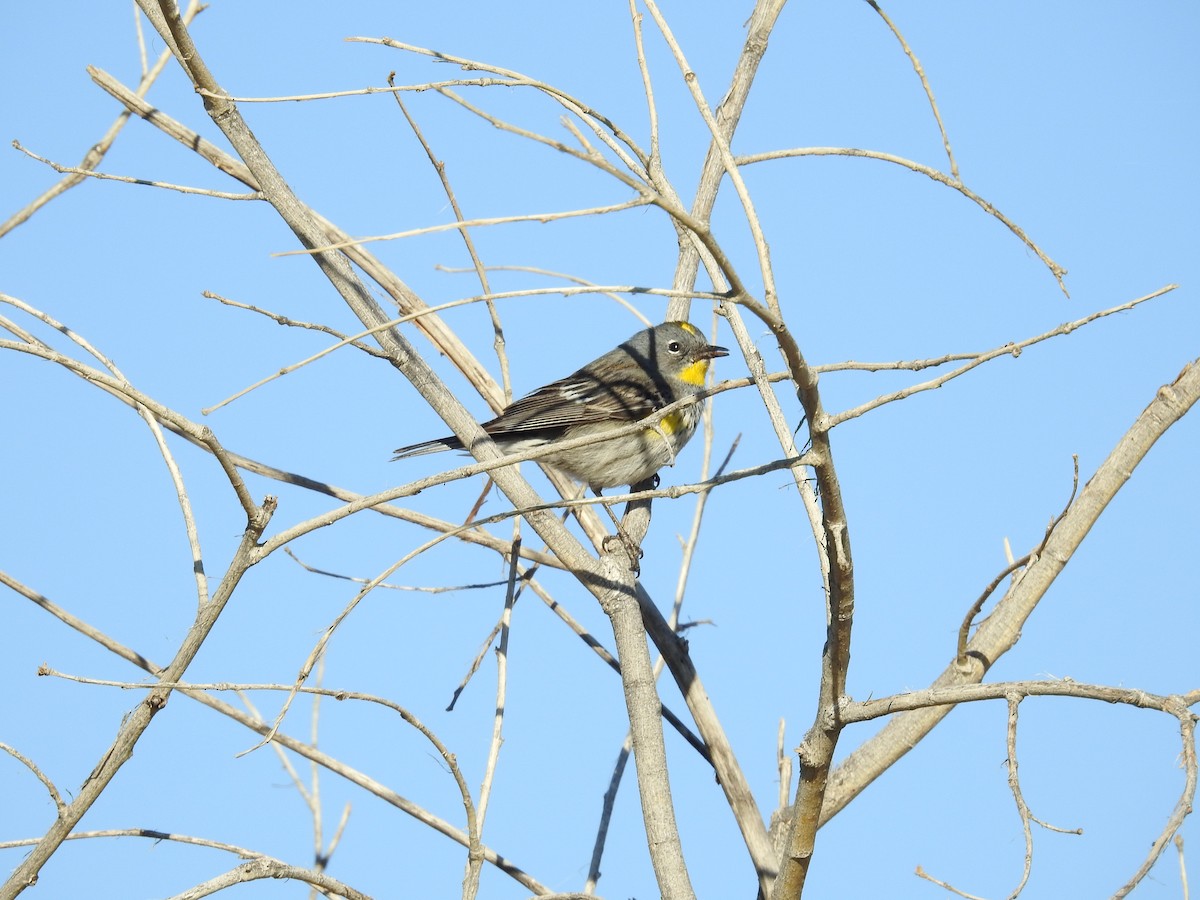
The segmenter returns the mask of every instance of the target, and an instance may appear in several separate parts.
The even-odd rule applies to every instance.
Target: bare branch
[[[135,745],[148,728],[156,712],[165,705],[171,692],[171,688],[153,687],[148,696],[123,718],[112,746],[106,751],[67,807],[61,812],[37,845],[14,870],[4,885],[5,896],[15,896],[37,881],[39,871],[132,755]],[[173,660],[162,672],[159,681],[173,683],[180,679],[206,639],[242,577],[254,562],[252,551],[274,512],[275,500],[267,498],[259,515],[251,519],[227,571],[211,600],[201,608],[195,622],[188,631]]]
[[[1068,271],[1050,258],[1023,230],[991,204],[955,179],[935,169],[895,155],[874,151],[851,148],[819,147],[810,147],[772,151],[737,157],[736,162],[740,166],[771,160],[805,156],[842,156],[874,159],[892,163],[918,173],[959,192],[1002,223],[1035,254],[1047,267],[1056,280],[1065,296],[1069,296],[1064,279]]]
[[[915,710],[953,706],[961,703],[987,700],[1006,699],[1010,696],[1025,697],[1053,696],[1092,700],[1108,704],[1122,704],[1141,709],[1150,709],[1177,716],[1200,700],[1181,695],[1160,695],[1136,689],[1078,682],[1071,679],[982,683],[965,683],[954,685],[936,685],[926,689],[863,701],[849,701],[843,708],[843,718],[848,725]]]
[[[510,562],[503,609],[499,623],[499,641],[496,647],[496,693],[493,717],[493,726],[477,808],[477,830],[482,831],[494,783],[496,769],[503,740],[504,715],[507,705],[509,640],[513,608],[519,594],[518,579],[520,574],[519,557],[516,551],[520,544],[520,520],[514,520],[513,525],[513,551],[509,555]],[[472,900],[478,894],[480,873],[483,860],[479,846],[472,846],[469,852],[463,892],[463,900]]]
[[[696,106],[712,138],[710,149],[715,149],[720,158],[722,166],[737,194],[754,242],[764,287],[764,298],[768,308],[777,317],[781,316],[773,270],[770,262],[768,246],[751,197],[731,151],[728,138],[719,124],[704,95],[695,72],[690,65],[668,24],[654,0],[643,0],[670,49]]]
[[[29,157],[48,166],[59,174],[66,174],[99,180],[107,180],[130,184],[153,187],[194,195],[207,196],[219,199],[238,200],[263,200],[262,196],[256,192],[246,193],[231,193],[127,176],[123,176],[101,172],[95,170],[62,165],[35,153],[14,140],[12,146]]]
[[[760,64],[766,52],[770,35],[784,6],[784,0],[756,0],[747,28],[747,36],[735,67],[730,86],[715,114],[721,140],[726,145],[731,144]],[[727,166],[716,138],[711,142],[701,170],[695,199],[691,208],[692,219],[706,224],[710,219]],[[694,286],[702,253],[701,244],[685,239],[681,243],[674,284],[677,289],[688,290]],[[656,188],[661,191],[669,190],[669,184],[659,169],[650,171]],[[671,306],[669,313],[676,318],[686,318],[686,305]]]
[[[0,237],[26,221],[41,208],[55,198],[85,180],[85,175],[72,172],[0,225]],[[129,119],[129,112],[122,112],[109,127],[101,139],[90,146],[77,168],[86,172],[94,171],[100,163]],[[142,55],[142,77],[136,89],[129,93],[140,99],[146,94],[162,72],[171,57],[171,51],[163,50],[152,67],[147,67],[140,20],[135,11],[138,42]],[[189,24],[205,6],[200,0],[190,0],[182,18]]]
[[[1033,848],[1032,832],[1030,824],[1031,816],[1021,790],[1019,776],[1019,765],[1017,755],[1017,729],[1020,698],[1014,694],[1006,697],[1008,704],[1008,718],[1006,739],[1007,753],[1008,782],[1015,801],[1022,826],[1025,849],[1022,875],[1018,885],[1009,896],[1009,900],[1015,900],[1022,892],[1028,882],[1032,866]]]
[[[214,877],[168,899],[173,900],[198,900],[238,884],[264,879],[287,879],[310,884],[322,890],[352,900],[372,900],[369,896],[323,873],[298,867],[268,857],[260,857],[242,864],[219,876]]]
[[[985,363],[1002,356],[1019,356],[1024,349],[1052,338],[1068,334],[1099,319],[1131,309],[1141,304],[1164,295],[1178,288],[1178,284],[1169,284],[1150,293],[1117,306],[1098,311],[1061,325],[1035,336],[971,356],[966,364],[935,378],[876,398],[862,405],[832,415],[830,420],[835,426],[886,404],[909,397],[917,393],[935,389]]]
[[[196,443],[209,449],[220,463],[248,516],[253,519],[258,508],[252,499],[231,458],[223,449],[210,429],[196,424],[137,390],[128,383],[77,361],[42,345],[0,340],[0,349],[16,350],[58,364],[116,397],[123,399],[140,412],[144,408],[158,421],[177,433],[184,433]],[[0,301],[11,302],[13,298],[0,294]]]
[[[455,64],[466,70],[490,71],[501,76],[535,88],[558,102],[569,112],[588,124],[597,135],[623,162],[631,171],[638,172],[639,166],[627,155],[626,148],[635,154],[644,167],[645,155],[631,138],[610,119],[589,105],[554,86],[527,77],[520,73],[483,62],[464,58],[386,38],[350,37],[345,40],[352,42],[374,43]]]
[[[60,792],[54,784],[33,761],[10,745],[6,743],[0,742],[0,750],[6,753],[26,767],[46,789],[56,808],[57,814],[61,816],[64,812],[66,805],[63,801]],[[0,583],[10,584],[10,578],[4,573],[0,571]],[[0,844],[0,848],[6,845]]]
[[[254,190],[259,190],[258,182],[245,164],[214,145],[186,126],[147,103],[103,70],[90,66],[87,71],[95,83],[128,109],[219,169]],[[439,317],[433,315],[414,319],[417,328],[443,353],[455,364],[472,385],[497,410],[503,405],[503,398],[487,371]],[[403,311],[410,313],[424,310],[427,304],[363,247],[347,247],[346,255],[382,288]],[[313,213],[324,232],[323,238],[313,243],[327,243],[351,240],[347,234],[322,217]]]
[[[277,252],[273,256],[280,257],[321,254],[363,245],[369,243],[397,240],[469,228],[530,222],[545,223],[573,218],[594,216],[633,209],[648,205],[652,202],[649,198],[640,196],[622,202],[580,209],[469,219],[435,225],[382,235],[366,236],[315,246],[310,248]]]
[[[1063,510],[1051,522],[1047,528],[1043,540],[1034,550],[1017,560],[1012,560],[1011,549],[1006,538],[1005,546],[1010,562],[1003,571],[994,578],[967,612],[959,629],[957,646],[956,659],[960,665],[967,665],[967,649],[971,625],[979,614],[987,600],[1003,579],[1027,565],[1041,554],[1055,527],[1066,514],[1078,493],[1079,475],[1078,456],[1073,458],[1073,481],[1070,496]]]
[[[1042,554],[1026,567],[985,622],[981,624],[968,646],[967,665],[951,664],[931,685],[934,690],[979,683],[990,666],[1014,645],[1025,622],[1106,507],[1159,438],[1200,399],[1200,359],[1188,364],[1173,383],[1160,387],[1154,399],[1120,440],[1086,485],[1045,544]],[[890,721],[881,731],[851,753],[831,777],[826,804],[822,812],[822,823],[835,815],[879,775],[916,744],[949,713],[950,705],[931,709],[915,709]],[[859,704],[849,704],[841,710],[848,722]]]
[[[598,285],[586,279],[573,275],[532,266],[502,265],[488,265],[486,271],[507,271],[524,272],[567,280],[603,294],[617,303],[625,310],[635,317],[647,328],[653,324],[641,311],[638,307],[623,298],[618,291]],[[636,288],[632,292],[640,294],[645,293],[670,297],[676,297],[678,293],[672,290],[648,289]],[[472,270],[438,265],[437,270],[455,274]],[[716,300],[722,299],[717,295],[703,293],[690,295]]]
[[[954,180],[961,182],[956,161],[931,87],[919,60],[895,24],[882,9],[875,0],[865,0],[883,20],[896,38],[905,54],[909,59],[927,97],[930,107],[940,133],[950,166],[951,175]]]
[[[437,158],[417,123],[408,110],[399,94],[394,94],[396,103],[426,154],[443,187],[457,220],[461,222],[466,220],[447,176],[445,163]],[[501,384],[505,398],[512,397],[511,382],[507,355],[504,351],[504,337],[495,304],[489,300],[487,305],[493,325],[497,352],[501,373]],[[485,268],[479,256],[469,230],[464,226],[459,231],[465,247],[471,259],[484,295],[490,293],[490,287]],[[389,86],[394,80],[394,73],[389,76]]]
[[[1185,772],[1185,787],[1162,831],[1153,842],[1142,865],[1126,883],[1113,894],[1115,898],[1126,897],[1147,876],[1163,852],[1182,826],[1184,819],[1193,811],[1198,779],[1198,768],[1196,746],[1196,717],[1190,714],[1186,708],[1176,711],[1179,720],[1182,749],[1181,756]],[[1186,874],[1184,884],[1186,894]]]
[[[918,877],[926,880],[966,900],[986,900],[976,895],[966,893],[954,887],[948,883],[937,879],[926,873],[922,867],[918,866],[914,872]]]
[[[305,102],[384,94],[398,95],[407,92],[439,91],[451,87],[469,86],[490,87],[537,86],[531,79],[515,77],[499,79],[491,78],[455,79],[399,85],[389,82],[388,87],[368,86],[361,88],[317,92],[313,93],[270,96],[249,96],[243,95],[231,96],[211,92],[206,89],[198,89],[197,93],[214,99],[225,98],[237,103],[252,103],[261,104]]]

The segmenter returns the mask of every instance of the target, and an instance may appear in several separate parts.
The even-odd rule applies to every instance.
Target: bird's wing
[[[489,431],[530,432],[562,429],[575,425],[607,421],[638,421],[668,403],[660,394],[647,392],[644,386],[625,379],[608,379],[608,383],[603,383],[595,376],[582,370],[568,377],[547,385],[514,402],[498,417],[485,425]]]

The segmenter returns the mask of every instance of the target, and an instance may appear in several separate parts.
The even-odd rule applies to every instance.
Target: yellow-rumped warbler
[[[674,402],[702,391],[711,359],[728,355],[726,348],[709,345],[701,332],[688,322],[670,321],[642,331],[569,376],[542,387],[509,405],[499,416],[481,425],[503,452],[512,453],[549,445],[559,440],[594,435],[598,441],[560,452],[551,452],[537,459],[580,480],[595,490],[645,481],[665,465],[674,464],[676,455],[692,436],[701,417],[701,405],[694,402],[656,419],[653,414]],[[394,459],[464,447],[459,439],[452,436],[397,448]],[[645,429],[608,440],[601,439],[609,431],[646,419]]]

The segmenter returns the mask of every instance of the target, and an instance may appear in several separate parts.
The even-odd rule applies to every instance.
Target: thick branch
[[[1154,443],[1200,399],[1200,359],[1188,364],[1174,382],[1163,387],[1110,453],[1047,539],[1044,552],[1019,575],[989,618],[981,625],[968,645],[965,665],[952,664],[930,685],[934,690],[980,682],[990,666],[1017,642],[1023,624],[1054,582],[1108,504],[1150,450]],[[940,706],[899,714],[875,736],[854,751],[832,775],[821,817],[822,824],[840,811],[872,781],[913,747],[948,714],[952,706]]]

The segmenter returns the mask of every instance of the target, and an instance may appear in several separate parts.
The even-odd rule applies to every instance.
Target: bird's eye
[[[679,341],[670,341],[667,346],[668,352],[675,354],[679,353],[681,349],[681,345]]]

